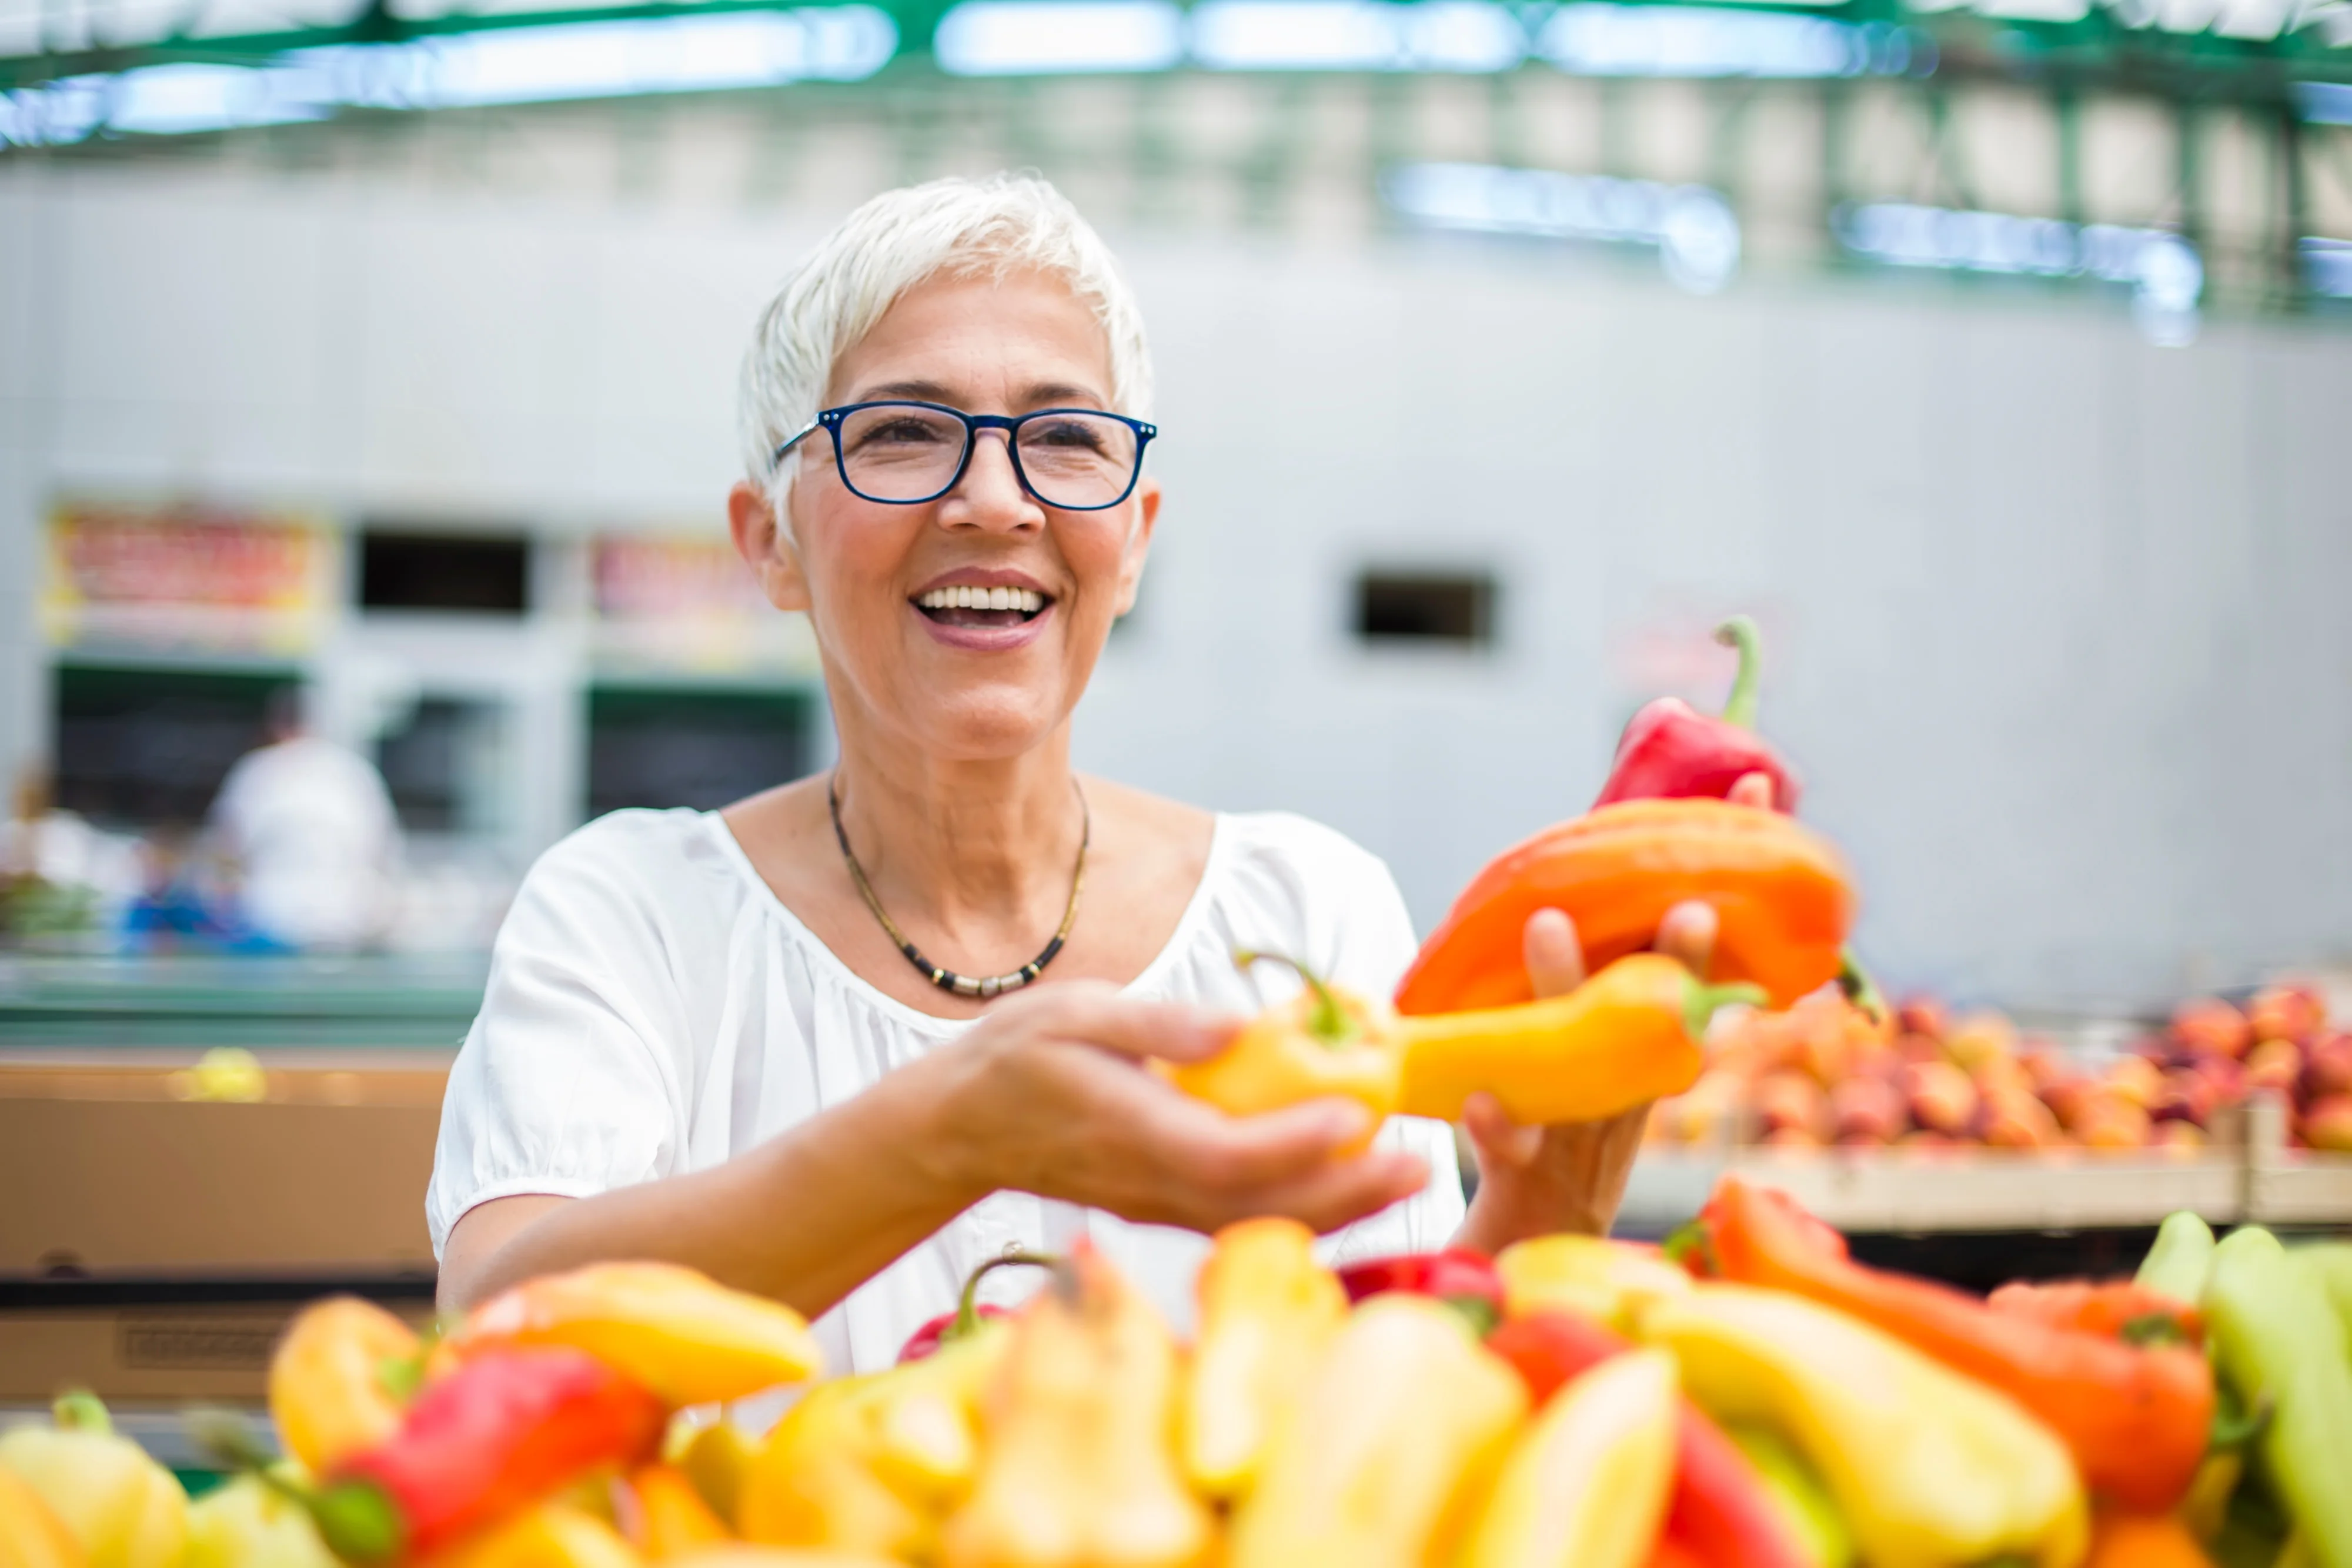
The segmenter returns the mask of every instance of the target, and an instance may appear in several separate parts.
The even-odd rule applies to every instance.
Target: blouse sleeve
[[[1339,984],[1365,995],[1384,998],[1391,995],[1419,947],[1402,893],[1386,863],[1343,838],[1345,869],[1333,867],[1328,882],[1345,896],[1331,903],[1338,919],[1325,972]],[[1430,1184],[1418,1195],[1326,1238],[1326,1259],[1336,1263],[1360,1258],[1440,1249],[1450,1243],[1467,1214],[1452,1125],[1421,1117],[1392,1117],[1379,1137],[1379,1146],[1406,1150],[1422,1155],[1431,1167]]]
[[[607,817],[549,850],[527,877],[497,937],[484,1001],[449,1075],[426,1207],[436,1259],[457,1218],[478,1204],[520,1193],[583,1197],[669,1174],[685,1142],[681,1064],[675,1053],[689,1037],[677,983],[667,960],[664,925],[638,868],[631,865],[629,825]]]

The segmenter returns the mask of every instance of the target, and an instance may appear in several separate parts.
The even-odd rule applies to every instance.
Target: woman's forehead
[[[842,354],[835,366],[828,394],[835,401],[909,397],[962,406],[973,399],[1036,408],[1059,403],[1108,404],[1112,392],[1108,338],[1095,312],[1056,276],[1019,270],[1003,277],[940,277],[925,281],[901,295],[865,337]]]

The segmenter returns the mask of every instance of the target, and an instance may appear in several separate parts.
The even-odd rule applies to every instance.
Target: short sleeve
[[[497,939],[483,1003],[449,1076],[426,1207],[434,1252],[440,1257],[452,1227],[471,1207],[521,1193],[583,1197],[671,1174],[684,1144],[686,1067],[663,1042],[688,1039],[680,988],[666,955],[666,933],[643,866],[632,862],[627,825],[608,817],[582,830],[546,852],[526,879]]]

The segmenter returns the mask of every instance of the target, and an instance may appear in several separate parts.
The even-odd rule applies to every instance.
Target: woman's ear
[[[795,548],[788,534],[778,527],[777,511],[764,490],[746,481],[736,484],[729,495],[728,507],[731,539],[740,557],[750,567],[770,602],[782,611],[807,611],[811,605],[806,581]]]
[[[1145,478],[1139,482],[1136,497],[1138,514],[1125,549],[1115,604],[1115,615],[1124,615],[1134,607],[1162,497],[1161,488],[1156,478]]]

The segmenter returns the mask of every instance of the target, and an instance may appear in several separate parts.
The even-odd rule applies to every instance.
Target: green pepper
[[[2190,1306],[2199,1302],[2216,1249],[2216,1240],[2208,1222],[2192,1211],[2181,1210],[2165,1218],[2150,1250],[2137,1273],[2136,1282],[2143,1288]]]
[[[2352,1568],[2352,1486],[2345,1485],[2345,1457],[2352,1454],[2352,1354],[2347,1354],[2344,1330],[2315,1272],[2301,1265],[2266,1228],[2247,1226],[2234,1232],[2217,1248],[2200,1305],[2220,1370],[2251,1408],[2269,1407],[2271,1417],[2255,1448],[2270,1490],[2282,1505],[2314,1568]]]
[[[2323,1241],[2296,1247],[2292,1254],[2318,1279],[2347,1336],[2347,1347],[2352,1347],[2352,1242]]]
[[[1821,1481],[1793,1447],[1770,1429],[1751,1426],[1732,1426],[1725,1430],[1753,1467],[1766,1494],[1788,1528],[1802,1543],[1816,1568],[1851,1568],[1856,1558],[1852,1534]]]

